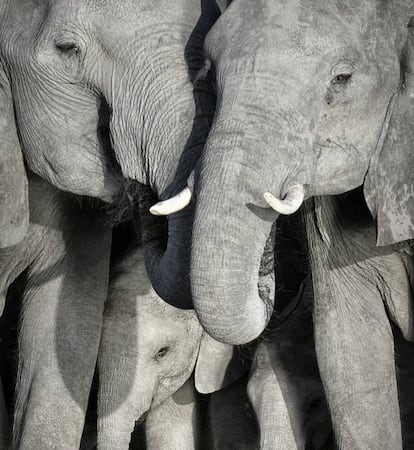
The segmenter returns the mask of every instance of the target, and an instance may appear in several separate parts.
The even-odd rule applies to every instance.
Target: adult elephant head
[[[227,343],[242,344],[261,334],[272,311],[258,293],[258,268],[267,236],[278,213],[290,214],[298,209],[305,196],[339,194],[365,184],[365,194],[370,207],[378,220],[378,245],[384,245],[414,237],[413,147],[414,137],[414,30],[409,25],[413,1],[324,2],[295,0],[281,1],[266,0],[242,1],[234,0],[207,36],[205,47],[215,65],[218,93],[216,114],[199,169],[195,174],[196,211],[194,220],[191,277],[195,307],[205,329],[216,339]]]
[[[121,176],[150,186],[159,200],[175,194],[181,178],[187,179],[205,141],[214,109],[214,102],[203,80],[198,79],[195,90],[192,84],[204,63],[203,44],[205,35],[217,18],[220,12],[214,0],[109,1],[83,0],[4,0],[0,6],[0,128],[1,135],[0,148],[1,193],[0,198],[2,246],[13,245],[22,239],[28,224],[27,189],[21,150],[27,167],[58,188],[75,194],[97,197],[109,202],[119,193]],[[175,267],[177,276],[181,276],[181,255],[185,254],[179,234],[188,233],[189,213],[170,217],[170,241],[153,243],[148,253],[148,265],[158,291],[166,296],[172,289],[159,283],[169,279],[176,286],[184,284],[160,272],[166,267]],[[172,294],[168,300],[175,302]]]

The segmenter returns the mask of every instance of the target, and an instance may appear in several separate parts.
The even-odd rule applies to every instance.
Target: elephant
[[[272,225],[280,214],[291,214],[299,208],[306,197],[344,193],[363,185],[366,201],[377,222],[377,245],[384,246],[414,238],[413,152],[414,122],[414,42],[412,21],[413,5],[411,0],[330,2],[292,0],[284,1],[243,1],[234,0],[208,33],[204,44],[217,85],[217,107],[210,133],[201,157],[183,190],[192,194],[196,200],[193,226],[190,279],[194,306],[205,330],[215,339],[230,344],[242,344],[253,340],[263,331],[272,314],[273,298],[265,298],[257,287],[259,263]]]
[[[21,242],[27,231],[29,220],[27,179],[23,163],[33,172],[59,189],[79,195],[99,198],[105,201],[118,203],[119,196],[131,198],[136,183],[149,186],[155,198],[162,200],[178,190],[182,179],[186,179],[199,155],[208,133],[215,105],[215,97],[210,87],[210,78],[204,68],[203,39],[221,12],[214,0],[163,1],[155,3],[145,0],[138,5],[132,0],[121,3],[112,0],[102,5],[97,1],[27,0],[17,3],[7,0],[0,5],[0,91],[2,106],[0,111],[2,184],[0,209],[4,212],[1,224],[2,248]],[[189,291],[187,244],[192,214],[182,213],[169,217],[170,241],[164,236],[147,245],[147,265],[155,288],[170,302],[179,295],[177,286]],[[190,300],[188,292],[186,297],[187,307]]]
[[[190,378],[194,371],[195,385],[199,393],[210,393],[223,388],[247,372],[249,366],[232,346],[216,342],[203,332],[194,311],[176,308],[163,301],[152,288],[144,263],[144,251],[141,246],[131,249],[112,266],[107,300],[105,306],[102,334],[98,357],[99,386],[98,391],[98,449],[128,449],[135,422],[147,413],[158,417],[154,410],[167,402],[167,410],[177,408],[177,392]],[[156,430],[160,434],[151,448],[195,449],[200,437],[196,435],[188,442],[188,430],[199,429],[179,420],[186,432],[185,436],[177,432],[175,436],[166,430],[169,439],[166,443],[159,428],[170,429],[172,423],[157,424],[154,418],[146,424],[146,432],[149,426],[153,437]],[[196,418],[196,406],[188,400],[189,407]]]
[[[402,436],[400,415],[404,417],[413,392],[412,376],[407,378],[407,362],[399,361],[400,370],[396,370],[395,353],[402,352],[403,344],[394,341],[391,322],[397,326],[405,340],[414,342],[413,314],[414,302],[414,249],[412,241],[381,247],[376,247],[376,226],[364,201],[362,190],[358,189],[351,193],[335,196],[315,197],[306,201],[304,214],[306,219],[314,292],[314,321],[316,353],[321,376],[330,409],[337,444],[340,449],[370,448],[401,449],[412,437]],[[400,396],[398,391],[397,380],[401,375]]]
[[[14,423],[14,448],[78,448],[88,395],[99,344],[103,308],[108,280],[111,239],[109,220],[102,211],[102,201],[135,215],[139,201],[154,198],[162,200],[178,190],[181,178],[187,178],[204,144],[214,110],[215,100],[208,71],[204,70],[203,39],[221,12],[214,0],[162,1],[156,2],[110,1],[6,0],[0,4],[0,208],[2,212],[0,223],[0,303],[4,301],[8,286],[23,273],[26,285],[20,341],[21,352]],[[190,306],[190,295],[179,297],[180,292],[189,290],[188,267],[192,217],[191,206],[187,211],[172,215],[167,222],[156,218],[142,222],[149,227],[143,230],[147,264],[154,286],[171,302],[178,296],[184,307]],[[29,327],[40,323],[35,332]],[[39,312],[44,321],[35,317]],[[55,411],[53,417],[45,412]]]
[[[271,325],[271,331],[265,332],[256,349],[248,382],[247,393],[258,421],[260,432],[260,450],[279,448],[286,450],[311,448],[316,449],[324,449],[333,448],[331,420],[317,364],[313,334],[312,308],[313,298],[311,277],[309,275],[303,282],[296,295],[287,306],[284,313]]]

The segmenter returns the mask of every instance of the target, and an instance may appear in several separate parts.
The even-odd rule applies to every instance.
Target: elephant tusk
[[[159,202],[152,206],[149,211],[153,215],[160,216],[164,216],[172,214],[182,210],[190,203],[192,194],[190,189],[187,187],[175,196],[167,200]]]
[[[265,200],[269,205],[272,208],[277,212],[281,214],[288,215],[295,213],[299,209],[302,204],[304,200],[305,194],[305,190],[303,184],[299,184],[290,188],[283,201],[273,196],[271,193],[267,192],[263,195]]]

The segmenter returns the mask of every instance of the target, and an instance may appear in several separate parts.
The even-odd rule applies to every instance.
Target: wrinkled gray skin
[[[19,282],[24,283],[19,334],[19,359],[13,427],[13,448],[19,449],[50,448],[78,449],[99,343],[103,308],[109,272],[109,258],[111,239],[111,229],[101,208],[92,208],[86,200],[82,201],[55,188],[37,176],[31,175],[29,181],[30,223],[25,239],[18,245],[2,250],[0,254],[0,290],[4,297],[8,285],[20,274],[26,272]]]
[[[312,310],[312,280],[308,278],[292,303],[296,306],[291,314],[281,323],[276,322],[274,330],[266,334],[264,339],[259,344],[253,360],[247,391],[259,424],[260,434],[260,449],[265,450],[280,448],[291,450],[310,448],[314,449],[331,448],[332,444],[330,440],[332,427],[316,359],[313,335]],[[353,447],[357,448],[372,448],[370,447]]]
[[[27,185],[20,149],[29,169],[59,189],[81,195],[98,197],[110,203],[126,188],[119,183],[120,176],[150,186],[156,198],[162,199],[176,193],[188,176],[204,144],[214,109],[214,97],[204,77],[200,77],[193,90],[193,81],[204,64],[203,43],[205,35],[221,12],[214,0],[115,1],[73,0],[4,0],[0,6],[0,130],[5,137],[0,144],[0,207],[2,214],[0,233],[2,247],[16,244],[24,237],[28,224]],[[190,307],[188,269],[192,213],[190,208],[185,212],[171,216],[168,220],[169,238],[163,234],[152,240],[147,235],[147,265],[154,285],[167,301],[173,301],[180,289],[186,292],[184,306]]]
[[[217,380],[217,372],[231,371],[231,365],[227,358],[229,346],[218,343],[212,345],[210,337],[204,335],[194,311],[178,309],[164,302],[154,291],[145,269],[143,252],[141,247],[130,251],[112,270],[108,297],[105,305],[103,329],[98,359],[99,381],[98,406],[98,449],[103,450],[128,449],[129,444],[135,421],[140,419],[146,412],[151,411],[167,399],[171,406],[177,397],[169,398],[190,378],[197,361],[196,382],[204,392],[215,390],[234,380],[235,376],[225,380]],[[197,443],[197,434],[189,443],[187,437],[178,435],[170,437],[178,444],[181,438],[188,441],[174,448],[193,449]],[[157,424],[155,419],[150,421],[148,426],[155,431]],[[217,366],[222,359],[223,368]]]
[[[262,197],[266,191],[281,199],[297,183],[305,184],[307,195],[336,194],[350,190],[365,183],[365,195],[372,212],[378,219],[378,243],[382,245],[414,238],[413,154],[412,150],[414,113],[413,37],[407,39],[412,0],[366,1],[240,0],[234,0],[209,33],[205,43],[206,51],[215,66],[217,83],[217,108],[213,125],[200,164],[196,166],[194,191],[197,201],[193,228],[191,278],[194,305],[202,325],[212,337],[223,342],[238,344],[249,342],[261,333],[270,317],[272,306],[258,294],[258,269],[264,246],[277,213],[270,209]]]
[[[255,415],[246,393],[248,374],[246,376],[224,388],[212,394],[208,406],[207,440],[202,448],[206,450],[230,450],[234,449],[243,450],[255,450],[259,449],[259,431]]]
[[[197,393],[194,386],[194,381],[191,377],[181,388],[168,398],[160,405],[148,412],[145,422],[146,450],[193,450],[199,448],[201,436],[201,421]]]
[[[21,355],[13,445],[19,448],[77,448],[97,352],[108,273],[110,245],[110,228],[103,224],[102,212],[93,212],[61,191],[98,198],[110,202],[125,189],[121,176],[147,185],[161,199],[173,193],[181,179],[186,179],[203,145],[214,107],[211,90],[202,75],[193,86],[196,74],[203,65],[202,43],[205,34],[220,13],[214,1],[206,0],[142,2],[128,1],[5,0],[0,5],[0,209],[1,282],[0,301],[3,305],[8,284],[29,267],[20,343]],[[188,268],[192,214],[190,209],[169,218],[168,243],[163,224],[147,220],[144,237],[147,253],[147,264],[155,286],[171,302],[179,290],[188,292],[180,306],[189,306]],[[27,181],[23,158],[29,170],[46,181]]]
[[[399,327],[405,339],[413,341],[414,269],[413,246],[408,242],[388,247],[376,247],[376,228],[359,191],[339,197],[316,197],[306,203],[306,219],[308,231],[309,249],[313,269],[315,342],[319,367],[332,417],[337,445],[342,449],[371,448],[402,449],[400,416],[394,355],[394,343],[390,319]],[[412,392],[412,378],[407,388]]]

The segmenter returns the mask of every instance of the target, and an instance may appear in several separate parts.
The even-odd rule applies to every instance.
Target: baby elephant
[[[103,450],[128,449],[135,422],[148,412],[155,412],[157,407],[167,400],[172,409],[180,408],[179,394],[175,394],[189,379],[196,365],[195,382],[200,392],[217,390],[238,377],[243,371],[242,364],[234,363],[233,347],[213,341],[202,330],[194,311],[177,309],[164,302],[153,290],[145,270],[142,249],[131,250],[112,270],[107,301],[105,307],[103,328],[98,360],[99,378],[98,409],[98,449]],[[182,442],[182,428],[178,436],[171,435],[165,448],[188,450],[195,448],[197,442],[196,417],[196,411],[185,426],[192,428],[188,444]],[[153,420],[151,425],[150,436],[155,434]],[[163,428],[168,428],[168,424],[162,423]]]

